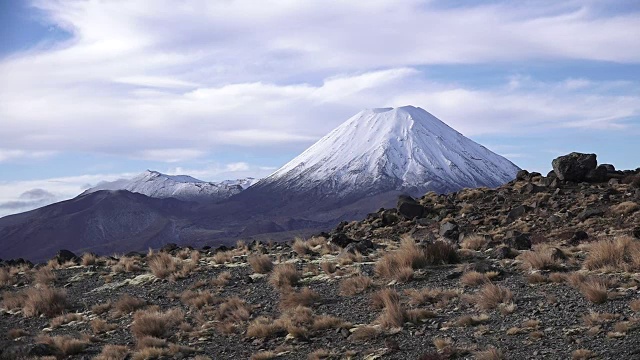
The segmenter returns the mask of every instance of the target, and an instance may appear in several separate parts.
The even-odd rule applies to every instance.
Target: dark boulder
[[[418,217],[418,218],[422,216],[424,212],[424,207],[417,202],[416,200],[409,196],[401,195],[398,200],[397,205],[398,213],[408,219],[412,219]]]
[[[607,168],[602,165],[599,165],[596,169],[590,170],[587,174],[585,178],[585,180],[589,182],[594,183],[606,182],[608,179],[608,173]]]
[[[584,231],[576,231],[572,236],[569,241],[570,244],[573,245],[577,245],[581,242],[588,239],[589,237],[589,235]]]
[[[30,357],[36,357],[51,356],[58,355],[58,351],[57,348],[52,345],[42,343],[34,345],[29,349],[29,351],[27,355]]]
[[[457,224],[453,222],[446,222],[440,225],[439,235],[449,239],[454,239],[452,240],[458,239],[459,235],[459,228]]]
[[[506,239],[505,243],[511,247],[520,250],[530,250],[532,245],[531,239],[531,235],[528,233],[523,233],[516,231],[508,231],[506,235]]]
[[[527,181],[531,179],[531,177],[528,171],[523,169],[521,170],[519,170],[516,175],[516,180],[519,181]]]
[[[168,243],[161,247],[160,252],[163,252],[170,253],[174,251],[179,249],[178,245],[174,243]]]
[[[58,263],[61,264],[71,261],[74,262],[78,262],[79,258],[72,252],[68,250],[64,249],[60,250],[59,250],[55,258]]]
[[[584,209],[578,216],[579,221],[583,221],[595,216],[600,216],[604,214],[604,210],[603,209],[595,208],[587,208],[589,209]]]
[[[640,227],[636,227],[632,230],[632,234],[635,238],[640,239]]]
[[[553,170],[560,180],[579,182],[585,181],[589,172],[596,169],[597,163],[596,154],[588,154],[573,152],[570,154],[558,157],[552,161]]]
[[[528,207],[524,205],[518,205],[511,209],[507,215],[507,221],[512,222],[519,218],[527,212],[529,211],[529,207]]]
[[[499,246],[494,250],[492,256],[498,259],[513,259],[518,256],[518,252],[511,248],[507,246]]]
[[[341,233],[336,233],[332,235],[331,235],[328,242],[332,244],[336,245],[342,248],[346,247],[350,244],[354,242],[355,241],[346,235],[347,234]]]
[[[373,242],[372,241],[367,239],[364,239],[359,241],[350,243],[345,247],[344,248],[342,252],[345,253],[350,253],[354,254],[358,252],[365,255],[369,253],[375,246]]]

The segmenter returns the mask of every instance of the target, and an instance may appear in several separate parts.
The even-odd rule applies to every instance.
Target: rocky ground
[[[0,359],[46,358],[129,359],[181,358],[190,359],[472,359],[640,359],[640,170],[620,172],[607,165],[596,167],[595,156],[575,154],[554,161],[554,171],[546,176],[522,171],[514,181],[497,189],[470,189],[447,195],[427,194],[420,199],[400,198],[397,208],[377,211],[362,221],[341,224],[333,232],[280,244],[253,243],[218,249],[195,249],[167,246],[160,251],[111,257],[79,256],[63,251],[48,263],[36,266],[20,261],[5,261],[0,268]]]

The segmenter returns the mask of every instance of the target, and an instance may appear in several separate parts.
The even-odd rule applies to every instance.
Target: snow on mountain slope
[[[257,187],[273,186],[277,188],[312,192],[319,195],[325,194],[333,196],[344,197],[356,193],[378,193],[383,191],[402,190],[418,196],[429,190],[444,193],[467,187],[496,187],[514,179],[519,168],[508,160],[465,137],[423,109],[410,106],[395,108],[381,108],[362,111],[346,121],[274,173],[258,183]]]
[[[242,191],[257,181],[255,178],[249,178],[233,180],[226,180],[218,183],[212,182],[207,182],[185,175],[168,175],[155,171],[148,170],[143,173],[129,180],[125,179],[101,183],[96,186],[85,191],[83,194],[90,193],[101,190],[127,190],[131,192],[141,193],[150,197],[159,198],[168,198],[170,197],[188,201],[217,201],[225,199]]]

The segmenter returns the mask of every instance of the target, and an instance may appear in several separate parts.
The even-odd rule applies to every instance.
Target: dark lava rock
[[[343,252],[344,253],[348,252],[354,254],[358,252],[365,255],[369,253],[369,251],[373,249],[375,246],[374,244],[371,240],[365,239],[355,242],[353,242],[344,247]]]
[[[544,187],[529,183],[521,189],[521,193],[526,194],[534,194],[538,193],[543,192],[546,190]],[[549,183],[551,182],[549,179]]]
[[[439,234],[444,237],[451,239],[457,239],[459,235],[459,228],[457,224],[453,222],[444,222],[440,227]]]
[[[608,178],[608,173],[607,168],[601,165],[596,168],[597,169],[590,170],[587,174],[585,178],[586,181],[594,183],[606,182]]]
[[[531,235],[528,233],[521,233],[517,231],[510,231],[505,235],[507,235],[506,244],[515,249],[520,250],[530,250],[532,245],[531,239]]]
[[[388,211],[384,211],[381,218],[381,225],[384,226],[389,226],[395,224],[399,221],[399,217],[395,213]]]
[[[507,219],[511,222],[517,219],[523,215],[529,210],[527,206],[523,205],[518,205],[510,210],[507,216]]]
[[[514,259],[518,255],[517,251],[515,251],[509,247],[507,246],[501,246],[496,248],[493,252],[493,256],[498,259]]]
[[[609,172],[615,172],[616,170],[614,166],[615,165],[609,164],[602,164],[597,167],[602,167],[606,169],[608,173]]]
[[[354,240],[350,238],[345,234],[340,232],[340,233],[333,234],[329,239],[329,243],[334,244],[340,247],[344,248],[348,246],[350,244],[354,242]]]
[[[43,344],[37,344],[32,346],[27,355],[32,357],[35,356],[39,357],[46,356],[52,356],[57,355],[57,350],[54,346],[47,344],[41,343]]]
[[[526,170],[522,169],[523,170],[519,170],[516,175],[516,180],[519,181],[527,181],[531,179],[530,173]]]
[[[579,221],[583,221],[589,218],[596,216],[600,216],[604,214],[604,210],[596,208],[591,208],[583,210],[578,216]]]
[[[635,227],[632,231],[633,236],[638,239],[640,239],[640,227]]]
[[[575,245],[579,244],[580,242],[589,238],[589,236],[586,232],[582,231],[576,231],[572,236],[569,241],[570,244]]]
[[[160,252],[164,252],[169,253],[179,249],[178,245],[174,243],[168,243],[161,247]]]
[[[553,169],[559,179],[568,181],[579,182],[584,181],[591,170],[595,170],[597,165],[596,154],[588,154],[573,152],[570,154],[558,157],[552,161]]]
[[[74,253],[68,250],[64,249],[60,250],[59,250],[55,258],[59,264],[62,264],[71,261],[77,262],[79,259]]]
[[[417,202],[416,200],[409,196],[401,195],[398,200],[397,205],[398,213],[399,213],[406,218],[411,219],[422,216],[424,212],[424,207]]]

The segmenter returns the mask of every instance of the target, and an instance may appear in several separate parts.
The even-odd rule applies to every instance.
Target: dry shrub
[[[266,360],[275,359],[279,356],[276,352],[272,351],[262,351],[252,355],[249,360]]]
[[[587,349],[578,349],[572,352],[572,359],[575,360],[586,360],[596,356],[595,355],[592,351],[591,351]]]
[[[528,270],[555,270],[561,268],[560,263],[554,256],[554,248],[545,246],[544,246],[534,250],[523,251],[517,258],[523,262],[524,268]]]
[[[38,269],[34,274],[34,282],[35,284],[44,285],[49,285],[55,282],[56,280],[56,276],[52,269],[44,267],[45,268]]]
[[[566,275],[558,272],[553,272],[549,274],[548,279],[553,283],[562,283],[566,281]]]
[[[626,271],[631,272],[640,271],[640,241],[630,238],[632,237],[622,236],[612,240],[602,240],[591,244],[588,256],[584,262],[584,267],[589,270]]]
[[[292,248],[299,256],[303,256],[308,255],[313,253],[310,248],[308,243],[300,238],[296,238],[292,245]]]
[[[303,306],[308,307],[319,301],[321,297],[318,293],[314,291],[307,287],[305,287],[298,292],[292,291],[281,294],[280,305],[280,309],[287,309],[294,308],[298,306]]]
[[[95,254],[89,253],[84,253],[81,259],[81,263],[84,267],[85,266],[95,265],[97,260],[97,256]]]
[[[184,313],[177,309],[172,309],[165,312],[155,311],[147,311],[143,310],[137,311],[134,315],[134,320],[131,326],[131,331],[135,338],[139,339],[148,336],[159,338],[165,338],[169,336],[173,333],[173,329],[177,327],[182,321],[184,317]]]
[[[156,254],[155,254],[148,260],[148,264],[151,271],[157,278],[163,279],[168,277],[178,271],[178,266],[175,258],[167,253],[161,252]]]
[[[638,299],[630,301],[629,305],[631,309],[635,312],[640,312],[640,299]]]
[[[314,317],[313,312],[310,308],[299,306],[293,309],[288,310],[284,313],[279,320],[278,320],[289,335],[295,338],[304,338],[308,337],[311,325],[312,326]]]
[[[478,360],[501,360],[505,359],[504,355],[503,354],[500,350],[493,347],[490,347],[486,349],[486,350],[474,352],[475,358]]]
[[[130,359],[134,360],[162,359],[165,358],[169,353],[168,349],[152,347],[148,347],[135,351],[137,352],[133,353]]]
[[[280,323],[269,318],[262,316],[257,318],[248,325],[247,329],[246,336],[252,338],[267,338],[277,336],[285,332],[284,329]]]
[[[0,268],[0,286],[4,286],[16,284],[17,280],[11,273],[8,268]]]
[[[110,301],[108,301],[108,302],[100,304],[92,305],[91,310],[94,314],[99,315],[103,314],[109,311],[112,307],[112,305]]]
[[[334,275],[337,270],[336,264],[332,262],[325,261],[321,263],[320,266],[322,269],[326,274],[331,276]]]
[[[249,319],[251,314],[251,310],[244,300],[243,300],[238,297],[232,297],[221,303],[216,312],[216,320],[225,320],[244,321]]]
[[[328,350],[324,349],[317,349],[308,355],[307,359],[309,360],[313,360],[330,359],[336,358],[336,355]]]
[[[67,336],[56,336],[52,337],[48,336],[40,336],[37,340],[38,343],[45,344],[49,345],[57,349],[61,356],[68,356],[77,354],[82,353],[89,344],[89,341],[82,340]]]
[[[2,293],[2,302],[0,303],[4,309],[9,310],[13,310],[22,309],[26,300],[26,296],[25,291],[21,291],[15,292],[6,291]]]
[[[253,255],[248,257],[247,260],[254,272],[254,273],[265,274],[270,272],[273,268],[273,263],[268,255]]]
[[[480,250],[485,249],[488,243],[488,241],[484,236],[476,235],[472,235],[468,236],[465,236],[463,240],[460,244],[461,248],[465,249],[476,250],[476,251]]]
[[[74,321],[81,321],[85,318],[81,315],[83,314],[73,313],[68,313],[70,314],[65,314],[58,316],[54,318],[50,321],[50,327],[55,328],[56,328]]]
[[[448,324],[448,326],[459,327],[465,327],[476,326],[485,323],[491,318],[486,314],[481,314],[476,316],[466,315],[460,317],[454,321]]]
[[[438,241],[428,244],[422,249],[411,237],[406,237],[401,240],[400,246],[397,250],[385,255],[376,262],[375,269],[377,275],[383,278],[401,281],[408,281],[412,276],[414,272],[410,270],[422,268],[429,265],[448,263],[453,263],[458,261],[457,255],[454,247],[446,242]]]
[[[489,282],[489,278],[484,274],[476,271],[469,271],[467,272],[466,272],[461,276],[460,281],[463,285],[470,286],[476,286]]]
[[[113,305],[113,307],[116,311],[118,316],[130,313],[143,307],[147,305],[147,302],[144,300],[127,294],[123,294]]]
[[[182,303],[193,308],[200,309],[206,306],[213,305],[219,303],[219,299],[213,295],[210,291],[197,291],[185,290],[180,296]]]
[[[589,314],[582,316],[583,321],[586,326],[593,326],[602,324],[613,321],[619,318],[619,314],[605,313],[601,313],[590,311]]]
[[[30,317],[42,315],[49,317],[53,317],[62,313],[67,308],[67,295],[65,289],[57,289],[44,286],[39,288],[30,288],[25,291],[25,296],[23,308],[23,313],[26,317]]]
[[[313,322],[312,328],[315,330],[337,329],[342,328],[348,328],[352,325],[337,317],[328,315],[316,316]]]
[[[139,349],[150,348],[164,348],[169,346],[168,342],[164,339],[162,339],[150,336],[144,336],[144,337],[137,339],[137,348]]]
[[[579,289],[588,300],[592,302],[597,304],[601,304],[607,301],[608,297],[607,288],[607,284],[605,280],[594,278],[590,278],[585,281]]]
[[[353,296],[361,293],[373,285],[372,279],[366,276],[358,275],[353,277],[345,279],[341,282],[340,287],[340,294],[347,296]]]
[[[527,276],[527,280],[529,284],[536,284],[545,283],[549,280],[542,274],[537,272],[535,273],[530,274]]]
[[[91,322],[90,322],[92,330],[94,334],[99,334],[108,332],[114,330],[119,326],[115,324],[110,324],[103,320],[99,318],[98,318],[91,320]]]
[[[17,339],[21,337],[29,335],[30,334],[26,331],[22,329],[15,328],[11,328],[7,333],[8,338],[12,340]]]
[[[132,272],[136,272],[141,270],[139,265],[137,259],[130,257],[121,257],[118,261],[118,263],[112,266],[111,270],[116,273]]]
[[[219,264],[223,264],[229,262],[233,259],[233,253],[230,251],[218,251],[213,257],[213,259],[214,263]]]
[[[434,265],[449,264],[457,263],[459,259],[454,245],[444,241],[436,241],[426,245],[425,250],[427,263],[430,265]]]
[[[379,336],[382,334],[382,329],[377,326],[366,325],[356,328],[349,337],[349,340],[354,341],[365,341],[377,338]]]
[[[485,310],[489,310],[494,309],[501,304],[506,304],[511,301],[513,297],[512,292],[508,289],[501,286],[490,283],[485,285],[475,294],[473,298],[475,303],[480,309]]]
[[[426,319],[435,317],[436,315],[434,312],[427,309],[409,309],[405,311],[405,322],[409,322],[415,324],[417,324],[423,320]]]
[[[288,264],[280,264],[276,266],[273,270],[271,275],[269,281],[273,286],[279,289],[286,289],[291,287],[297,284],[301,278],[301,274],[297,270],[295,264],[286,263]]]
[[[436,347],[437,351],[442,352],[447,352],[449,353],[452,348],[453,344],[453,342],[451,338],[434,338],[433,341],[434,346]]]
[[[128,357],[129,353],[129,349],[125,346],[119,345],[105,345],[102,350],[100,354],[95,357],[94,360],[124,360]]]
[[[223,287],[227,285],[232,278],[232,274],[228,271],[225,271],[221,273],[214,279],[210,280],[211,285],[219,287]]]
[[[634,202],[630,201],[626,201],[616,205],[612,205],[610,208],[611,212],[617,215],[627,215],[632,213],[640,209],[640,205]]]

